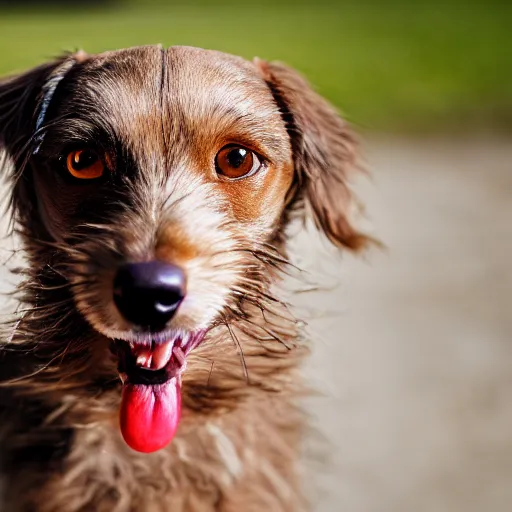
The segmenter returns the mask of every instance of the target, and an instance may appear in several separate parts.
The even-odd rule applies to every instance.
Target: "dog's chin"
[[[132,449],[142,452],[153,452],[165,447],[175,435],[181,415],[181,377],[186,368],[186,356],[203,341],[207,330],[203,329],[193,332],[169,332],[165,333],[128,335],[125,339],[117,339],[112,342],[111,349],[118,359],[118,369],[123,385],[123,393],[120,414],[120,422],[121,432],[126,442]]]

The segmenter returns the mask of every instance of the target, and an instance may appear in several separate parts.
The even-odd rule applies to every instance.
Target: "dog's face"
[[[61,83],[62,91],[53,99],[44,123],[49,127],[33,160],[33,177],[44,227],[52,239],[68,243],[71,237],[76,255],[71,275],[77,307],[97,330],[110,338],[148,341],[148,330],[166,339],[176,333],[193,333],[209,328],[226,306],[235,285],[248,276],[243,251],[257,249],[274,237],[293,177],[291,147],[281,115],[269,89],[252,65],[236,58],[189,49],[162,51],[158,48],[147,48],[86,59],[69,70]],[[144,305],[145,278],[149,287],[162,288],[161,293],[147,294],[147,302],[161,303],[162,311],[153,311]],[[146,264],[145,268],[130,267],[121,275],[126,264]],[[163,311],[179,301],[179,308]],[[165,264],[155,268],[154,260]],[[132,309],[132,299],[139,303]]]
[[[296,73],[280,65],[245,60],[217,52],[181,47],[170,48],[144,47],[92,56],[76,54],[0,84],[0,141],[15,162],[14,207],[33,266],[54,269],[68,282],[76,308],[99,335],[115,340],[125,386],[124,435],[133,447],[150,452],[173,436],[179,415],[179,385],[187,354],[200,343],[211,327],[236,315],[244,301],[256,301],[272,278],[274,264],[284,257],[283,234],[290,209],[306,201],[317,224],[335,244],[358,248],[365,240],[352,227],[346,215],[351,199],[346,183],[347,170],[353,162],[353,144],[345,126],[334,112]],[[173,402],[160,422],[173,424],[150,446],[134,431],[148,431],[146,414],[155,416],[154,410],[141,410],[141,388],[151,389],[158,402]]]

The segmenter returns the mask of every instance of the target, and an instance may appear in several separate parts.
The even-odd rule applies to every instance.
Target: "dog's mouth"
[[[181,415],[181,376],[186,367],[186,356],[203,341],[206,331],[202,330],[196,332],[142,337],[138,336],[136,341],[115,340],[111,348],[118,358],[118,369],[123,385],[122,400],[120,414],[120,424],[122,435],[129,446],[134,450],[147,453],[156,451],[166,446],[175,435]]]

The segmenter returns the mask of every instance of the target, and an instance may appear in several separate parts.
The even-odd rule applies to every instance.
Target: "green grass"
[[[445,128],[472,129],[481,126],[510,128],[512,121],[512,1],[428,1],[368,0],[331,2],[321,1],[302,3],[274,0],[208,2],[204,0],[178,4],[131,0],[102,8],[74,10],[40,8],[0,10],[0,74],[24,69],[64,50],[80,48],[93,52],[141,44],[162,43],[166,45],[184,44],[218,49],[250,58],[254,56],[285,61],[299,69],[356,124],[370,130],[405,131]]]

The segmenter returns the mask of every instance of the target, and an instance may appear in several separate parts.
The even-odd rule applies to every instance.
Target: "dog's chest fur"
[[[115,382],[109,391],[58,389],[59,377],[52,378],[43,385],[48,391],[32,398],[30,388],[6,391],[13,401],[4,412],[10,417],[2,441],[6,483],[6,510],[16,512],[36,510],[40,512],[111,511],[185,512],[200,511],[301,511],[305,506],[296,471],[296,463],[302,420],[296,401],[300,391],[295,369],[305,350],[298,346],[271,353],[254,340],[244,339],[249,383],[243,374],[236,351],[226,348],[227,355],[219,371],[212,371],[206,383],[201,372],[194,372],[184,384],[184,400],[187,407],[177,436],[169,448],[153,454],[137,454],[126,446],[119,433],[117,412],[120,392]],[[211,406],[206,413],[202,403],[206,400]],[[12,411],[18,411],[15,422]],[[219,340],[227,333],[219,332]]]

